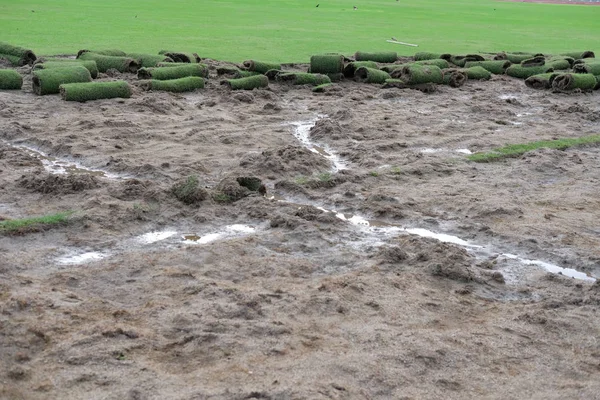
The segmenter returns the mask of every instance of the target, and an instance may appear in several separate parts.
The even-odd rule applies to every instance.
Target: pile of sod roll
[[[532,52],[509,52],[462,54],[419,52],[412,57],[400,57],[394,52],[373,52],[359,51],[350,57],[334,53],[312,55],[307,68],[296,64],[284,64],[252,59],[238,65],[223,63],[211,67],[219,78],[219,83],[228,90],[251,90],[265,88],[272,82],[282,85],[311,87],[315,93],[327,92],[340,81],[349,80],[364,84],[379,85],[383,88],[413,89],[428,93],[435,92],[441,84],[456,89],[472,81],[485,81],[501,74],[523,80],[528,87],[536,89],[547,89],[559,92],[600,90],[600,62],[592,51],[572,52],[552,55]],[[78,51],[76,57],[36,57],[34,53],[26,48],[0,42],[0,90],[20,90],[23,86],[24,77],[31,76],[32,91],[38,95],[60,94],[64,100],[83,102],[93,100],[131,97],[134,92],[147,91],[189,92],[205,88],[210,72],[209,68],[195,52],[162,50],[156,54],[130,53],[116,49],[86,49]],[[122,76],[128,80],[117,80],[115,76]]]

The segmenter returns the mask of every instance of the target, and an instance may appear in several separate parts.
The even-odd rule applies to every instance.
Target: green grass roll
[[[384,71],[375,68],[361,67],[356,70],[354,77],[357,82],[366,83],[376,84],[380,84],[385,83],[386,79],[391,79],[391,75]]]
[[[391,78],[398,78],[408,84],[412,84],[435,83],[439,84],[443,83],[442,71],[439,67],[432,65],[416,65],[411,65],[405,66],[400,70],[396,70],[391,73]]]
[[[77,56],[78,58],[84,53],[89,52],[102,55],[110,56],[125,57],[127,56],[125,52],[120,50],[115,49],[97,50],[91,50],[83,49],[78,52]]]
[[[556,71],[557,70],[566,70],[570,68],[572,64],[568,60],[563,58],[564,59],[552,59],[546,60],[545,66],[546,65],[552,68]]]
[[[541,66],[545,65],[546,61],[544,56],[536,56],[531,58],[521,61],[520,65],[524,67],[530,67]]]
[[[161,55],[164,55],[170,58],[175,62],[190,63],[200,63],[200,58],[197,53],[190,53],[178,52],[166,50],[162,50],[158,53]]]
[[[69,67],[49,69],[36,70],[32,72],[32,85],[34,93],[38,95],[58,94],[60,84],[73,83],[91,82],[92,80],[90,72],[84,67],[80,65],[74,65]]]
[[[23,80],[20,74],[14,70],[10,69],[0,69],[0,90],[20,90],[22,87]]]
[[[222,67],[217,67],[216,72],[217,70],[217,75],[221,76],[224,75],[233,75],[239,71],[239,68],[232,66],[220,66]]]
[[[323,55],[315,55],[311,56],[310,63],[310,67],[309,72],[314,73],[324,74],[335,73],[342,73],[344,66],[344,56],[337,54],[325,54]]]
[[[4,59],[9,61],[10,62],[12,66],[20,66],[21,61],[21,57],[5,54],[0,53],[0,59]]]
[[[263,75],[258,75],[249,77],[237,79],[230,79],[223,82],[233,90],[251,90],[257,88],[263,88],[268,87],[268,80],[267,76]]]
[[[575,59],[595,58],[595,53],[592,51],[584,51],[582,52],[573,52],[561,53],[561,55],[571,57]],[[0,48],[0,53],[2,52]]]
[[[239,79],[237,78],[242,78],[259,75],[263,75],[259,72],[243,70],[237,70],[233,75],[234,78]]]
[[[451,55],[449,54],[432,53],[428,52],[419,52],[414,55],[414,60],[417,61],[421,61],[437,59],[444,59],[446,60],[450,59]]]
[[[519,64],[524,60],[532,58],[537,55],[541,55],[542,54],[524,53],[517,53],[519,52],[511,53],[501,52],[496,54],[493,58],[495,60],[507,60],[514,64]]]
[[[524,79],[536,75],[551,72],[553,72],[553,68],[549,66],[545,65],[536,67],[524,67],[518,64],[513,64],[506,70],[506,74],[513,77]]]
[[[444,69],[449,67],[449,62],[443,59],[431,59],[429,60],[416,61],[415,64],[422,65],[433,65],[437,66],[441,69]]]
[[[391,74],[393,71],[397,70],[401,70],[404,66],[413,65],[421,65],[423,64],[411,63],[405,63],[401,64],[389,64],[384,66],[380,68],[381,70]]]
[[[373,68],[377,68],[377,63],[373,61],[354,61],[356,62],[351,62],[345,65],[343,71],[344,76],[349,78],[353,77],[357,69],[361,67]]]
[[[35,62],[36,58],[35,54],[31,50],[21,47],[12,45],[4,42],[0,42],[0,55],[5,55],[7,59],[9,59],[14,66],[32,65]]]
[[[466,73],[469,80],[489,80],[491,77],[491,72],[480,66],[473,66],[462,70]]]
[[[144,79],[167,80],[181,78],[189,76],[208,77],[208,69],[207,65],[194,63],[192,64],[183,65],[175,67],[145,68],[141,68],[138,72],[138,79]]]
[[[395,63],[398,57],[396,52],[363,52],[359,51],[355,53],[355,61],[372,61],[382,63]]]
[[[135,73],[140,67],[137,61],[128,57],[114,56],[110,56],[89,52],[84,52],[78,56],[78,59],[83,60],[91,60],[96,61],[99,72],[103,73],[110,69],[114,69],[120,72],[124,72]]]
[[[467,82],[468,78],[467,73],[463,71],[455,69],[447,69],[443,71],[443,82],[444,84],[454,88],[461,87]]]
[[[243,62],[243,67],[249,71],[256,72],[263,74],[272,69],[281,70],[281,65],[277,63],[271,63],[263,62],[252,60],[248,60]]]
[[[511,64],[511,62],[507,60],[493,60],[491,61],[470,61],[465,64],[465,68],[476,67],[474,66],[479,66],[494,74],[504,74],[506,70]]]
[[[326,75],[322,74],[304,73],[289,72],[287,73],[281,73],[277,75],[276,80],[280,82],[286,82],[291,83],[295,85],[314,85],[316,86],[327,83],[331,83],[331,79]]]
[[[92,60],[84,61],[86,60],[69,60],[67,61],[45,61],[42,63],[38,63],[34,64],[33,68],[34,70],[43,69],[47,69],[62,68],[80,65],[86,68],[90,72],[92,79],[96,79],[99,73],[96,62]]]
[[[127,98],[131,97],[132,92],[128,83],[124,81],[115,81],[111,82],[101,82],[79,83],[60,84],[60,91],[62,99],[66,101],[74,101],[83,102],[92,100],[116,98]]]
[[[277,76],[283,71],[274,69],[273,70],[269,70],[263,74],[266,76],[267,76],[269,80],[276,80]]]
[[[193,76],[188,77],[170,80],[154,80],[144,81],[140,83],[140,87],[145,90],[162,91],[174,92],[176,93],[193,91],[197,89],[202,89],[205,85],[204,78]]]
[[[581,74],[589,73],[595,75],[600,75],[600,61],[596,63],[585,63],[575,64],[573,67],[573,72]]]
[[[160,62],[156,64],[155,67],[173,67],[186,66],[190,64],[191,63],[173,62]]]
[[[451,56],[449,60],[452,63],[458,66],[463,67],[464,67],[467,62],[474,61],[485,61],[484,57],[478,54],[468,54],[464,56]]]
[[[545,73],[531,76],[525,79],[525,85],[529,87],[535,89],[548,89],[552,87],[552,83],[556,76],[560,75],[556,73]]]
[[[128,53],[126,56],[137,60],[141,67],[156,67],[160,63],[169,63],[174,61],[170,57],[163,55],[158,55],[138,53]]]
[[[595,76],[591,74],[581,74],[575,73],[571,74],[569,73],[567,74],[562,74],[555,77],[552,83],[552,88],[564,91],[568,91],[576,89],[586,90],[593,90],[596,86],[598,82]]]

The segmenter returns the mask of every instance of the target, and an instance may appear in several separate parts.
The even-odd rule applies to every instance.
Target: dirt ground
[[[0,92],[0,215],[3,219],[36,216],[67,210],[75,211],[69,223],[41,231],[0,235],[0,399],[600,399],[600,286],[592,277],[600,277],[600,147],[532,151],[519,158],[486,164],[468,162],[466,154],[508,144],[600,133],[600,93],[559,94],[527,88],[522,81],[503,76],[429,94],[345,81],[326,93],[272,83],[269,89],[235,93],[220,85],[212,62],[211,78],[206,89],[185,95],[136,91],[132,99],[71,103],[54,96],[37,97],[31,93],[27,66],[23,92]],[[22,146],[105,173],[69,169],[67,174],[54,174],[45,168],[38,154]],[[190,176],[197,176],[201,186],[191,205],[175,199],[172,186]],[[546,271],[543,262],[584,272],[586,279],[575,279]],[[260,178],[267,191],[249,187],[247,177]],[[297,137],[304,131],[315,148],[311,152]],[[338,171],[324,155],[337,156]],[[135,83],[135,75],[116,76]]]

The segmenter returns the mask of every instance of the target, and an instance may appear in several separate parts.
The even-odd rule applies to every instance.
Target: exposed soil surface
[[[230,93],[213,74],[205,90],[183,95],[136,90],[132,99],[71,103],[54,96],[37,97],[31,93],[28,67],[20,69],[27,83],[23,91],[0,93],[0,218],[36,216],[67,210],[76,211],[69,223],[36,232],[0,235],[0,399],[600,399],[600,284],[592,279],[600,276],[600,147],[532,151],[521,157],[488,164],[469,163],[466,154],[508,144],[600,133],[600,93],[560,94],[529,89],[519,80],[497,75],[489,82],[469,82],[459,90],[441,86],[433,95],[344,81],[325,94],[272,82],[270,89]],[[583,280],[549,272],[549,267],[581,270]],[[134,75],[116,75],[135,83]]]

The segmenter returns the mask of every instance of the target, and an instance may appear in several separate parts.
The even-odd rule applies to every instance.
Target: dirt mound
[[[303,147],[291,145],[273,149],[266,150],[259,154],[250,154],[240,161],[240,166],[255,174],[268,177],[273,180],[276,177],[293,177],[301,175],[310,175],[314,172],[329,168],[329,162],[321,156],[310,151]]]
[[[59,195],[76,193],[100,187],[100,181],[95,176],[87,174],[69,174],[65,175],[43,174],[32,174],[22,176],[19,180],[19,185],[32,191],[47,194]]]
[[[318,141],[324,139],[337,140],[346,139],[348,136],[338,122],[335,121],[328,118],[324,118],[317,121],[314,127],[310,128],[310,134],[312,138]]]

